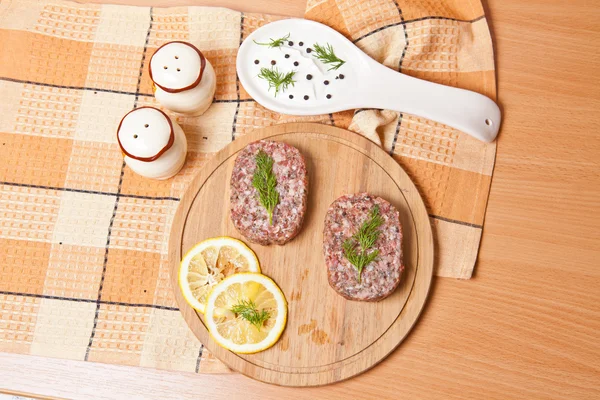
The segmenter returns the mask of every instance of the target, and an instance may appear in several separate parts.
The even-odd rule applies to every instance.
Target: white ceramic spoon
[[[237,73],[244,88],[257,102],[269,109],[283,114],[300,115],[316,115],[360,108],[373,108],[394,110],[424,117],[451,126],[485,142],[491,142],[496,138],[501,122],[501,113],[495,102],[483,95],[470,91],[437,84],[408,76],[388,68],[372,59],[342,35],[328,26],[312,21],[301,19],[285,19],[268,24],[251,33],[239,48],[237,59]],[[284,73],[294,71],[295,85],[279,91],[276,97],[273,88],[269,89],[267,81],[259,78],[261,68],[274,69]],[[324,64],[315,57],[314,43],[324,46],[330,44],[338,58],[346,61],[338,70],[328,70],[331,64]],[[272,39],[285,37],[290,34],[282,46],[274,48],[254,42],[267,43]]]

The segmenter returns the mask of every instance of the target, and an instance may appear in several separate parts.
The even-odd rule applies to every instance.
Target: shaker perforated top
[[[166,114],[160,110],[152,107],[141,107],[133,110],[123,117],[118,129],[117,136],[118,141],[123,153],[132,158],[142,161],[152,161],[156,159],[173,145],[174,135],[172,123]]]
[[[189,43],[181,42],[170,42],[159,48],[153,55],[150,61],[150,74],[153,81],[160,88],[168,92],[173,92],[187,90],[197,86],[201,79],[205,64],[204,56],[198,49]]]

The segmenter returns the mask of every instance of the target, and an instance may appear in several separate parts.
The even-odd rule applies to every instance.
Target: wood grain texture
[[[259,380],[285,386],[316,386],[341,381],[369,369],[388,355],[406,336],[416,321],[424,305],[433,275],[433,245],[431,227],[426,209],[416,188],[408,176],[394,160],[377,145],[357,134],[338,128],[321,124],[295,123],[267,127],[239,138],[227,146],[213,157],[190,184],[180,202],[172,224],[169,245],[172,284],[179,307],[187,323],[205,347],[231,368]],[[288,324],[278,343],[266,351],[249,355],[238,355],[220,347],[211,337],[200,316],[187,303],[179,290],[178,275],[180,260],[197,243],[208,238],[223,235],[245,240],[235,228],[230,218],[230,181],[236,157],[249,143],[262,139],[284,142],[297,148],[306,160],[309,184],[308,205],[301,232],[295,239],[283,246],[264,246],[248,243],[260,260],[262,272],[273,279],[283,291],[288,302]],[[360,302],[346,300],[329,287],[322,249],[325,214],[330,204],[342,195],[367,192],[385,199],[398,209],[403,230],[403,260],[405,267],[399,287],[392,295],[379,302]]]
[[[487,15],[494,34],[498,76],[498,97],[505,117],[498,141],[498,153],[476,274],[472,280],[435,279],[427,308],[405,342],[378,366],[357,377],[338,384],[315,388],[284,388],[257,382],[241,375],[200,375],[0,353],[0,388],[67,398],[221,399],[289,399],[400,399],[600,399],[600,310],[600,268],[600,201],[600,87],[600,25],[600,7],[588,0],[488,0]],[[283,14],[291,0],[255,0],[250,4],[260,11]],[[130,0],[131,4],[169,5],[169,1]],[[296,16],[303,15],[304,0],[296,0]]]

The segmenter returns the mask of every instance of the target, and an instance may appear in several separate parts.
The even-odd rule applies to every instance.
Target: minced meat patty
[[[329,283],[331,287],[344,297],[351,300],[366,301],[376,301],[385,298],[395,290],[399,283],[403,269],[402,258],[402,230],[397,209],[384,199],[365,193],[360,193],[343,196],[334,201],[326,214],[324,232],[324,242],[323,247]],[[368,217],[375,205],[379,205],[379,210],[384,222],[378,229],[382,231],[373,248],[379,250],[379,256],[363,269],[360,284],[358,280],[358,271],[345,257],[342,245],[345,240],[353,236]]]
[[[251,242],[264,245],[275,244],[283,245],[294,238],[300,231],[307,206],[308,182],[308,176],[305,161],[301,153],[293,146],[280,142],[262,140],[250,144],[243,149],[236,158],[231,178],[231,193],[230,197],[232,222],[238,231]],[[256,164],[256,156],[261,149],[274,160],[273,169],[277,182],[276,190],[279,194],[279,202],[273,211],[273,222],[271,226],[267,211],[260,202],[257,189],[253,187],[252,182]]]

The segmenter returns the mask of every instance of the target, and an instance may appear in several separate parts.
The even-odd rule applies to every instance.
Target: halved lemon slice
[[[275,344],[284,330],[287,320],[287,303],[283,293],[274,281],[263,275],[256,273],[239,273],[226,278],[214,287],[208,298],[204,315],[207,328],[216,342],[223,347],[237,353],[254,353],[267,349]]]
[[[242,242],[230,237],[215,237],[203,241],[194,246],[183,258],[180,265],[179,278],[179,283],[183,296],[192,307],[200,312],[204,312],[206,300],[212,288],[226,277],[239,272],[260,272],[259,262],[254,252]]]

